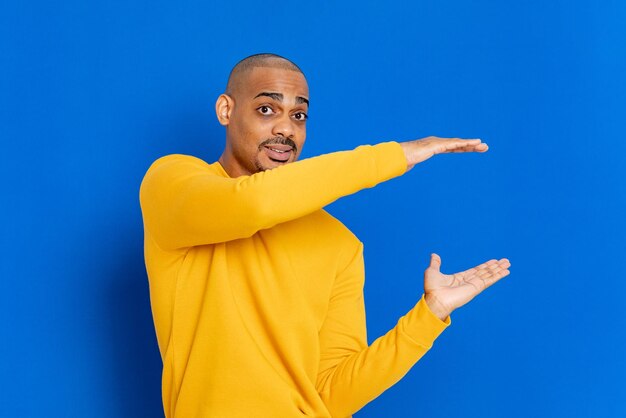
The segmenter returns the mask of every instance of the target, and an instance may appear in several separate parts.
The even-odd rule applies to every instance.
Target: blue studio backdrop
[[[626,114],[626,3],[622,1],[391,1],[299,2],[118,1],[98,2],[68,1],[5,1],[0,7],[1,264],[0,416],[7,417],[162,417],[160,359],[150,310],[138,192],[142,177],[152,160],[169,153],[193,154],[210,162],[219,158],[225,137],[212,109],[232,66],[240,59],[256,52],[274,52],[294,60],[307,73],[312,103],[303,158],[389,140],[411,140],[431,135],[482,139],[491,146],[486,154],[438,156],[416,167],[406,175],[335,202],[326,208],[364,241],[366,270],[365,291],[369,342],[386,333],[418,300],[430,252],[442,255],[444,273],[463,270],[491,258],[509,257],[512,274],[451,316],[453,323],[437,340],[432,350],[397,384],[359,411],[355,417],[626,417],[624,279],[626,204],[623,125]]]

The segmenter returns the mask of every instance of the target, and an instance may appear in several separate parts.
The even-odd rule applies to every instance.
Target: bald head
[[[284,69],[297,72],[304,75],[301,69],[293,62],[279,55],[268,53],[266,53],[252,55],[238,62],[233,68],[230,73],[225,93],[231,96],[236,93],[242,81],[245,81],[246,76],[250,73],[252,69],[259,67]]]

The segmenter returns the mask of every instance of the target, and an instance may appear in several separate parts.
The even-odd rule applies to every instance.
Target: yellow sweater
[[[302,160],[249,176],[230,178],[218,161],[210,165],[196,157],[177,154],[165,156],[152,163],[141,185],[140,196],[145,232],[145,256],[154,322],[163,364],[162,388],[164,412],[167,418],[235,418],[348,417],[403,377],[449,323],[438,320],[422,299],[390,331],[367,347],[365,310],[363,297],[364,269],[361,243],[347,228],[321,208],[339,198],[405,173],[407,165],[404,153],[397,142],[387,142]]]

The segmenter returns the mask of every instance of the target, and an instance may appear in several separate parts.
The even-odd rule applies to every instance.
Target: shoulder
[[[181,154],[169,154],[156,159],[149,167],[145,175],[147,175],[157,170],[166,169],[174,169],[178,167],[183,167],[203,169],[208,169],[214,164],[210,164],[200,158],[189,155]]]
[[[141,181],[139,189],[139,197],[143,207],[143,202],[166,197],[195,179],[206,178],[228,177],[225,173],[218,162],[210,164],[199,158],[193,156],[181,154],[169,154],[161,157],[154,161],[149,167]]]
[[[189,155],[179,154],[169,154],[156,159],[148,168],[142,180],[143,184],[152,182],[171,181],[178,178],[192,176],[198,174],[212,174],[218,176],[226,176],[217,162],[210,164],[200,158]]]

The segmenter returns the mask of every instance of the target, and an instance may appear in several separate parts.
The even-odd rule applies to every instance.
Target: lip
[[[266,155],[272,160],[278,162],[287,162],[291,157],[293,153],[293,149],[291,146],[282,144],[273,144],[269,145],[265,145],[264,147]]]

